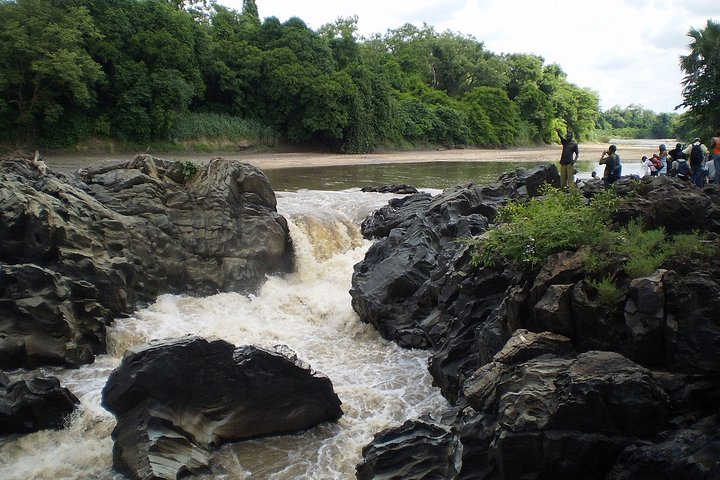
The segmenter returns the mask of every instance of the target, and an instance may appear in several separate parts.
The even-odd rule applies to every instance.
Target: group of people
[[[644,155],[641,160],[641,168],[642,176],[668,175],[692,182],[701,187],[708,182],[720,185],[720,129],[711,140],[709,149],[703,144],[700,138],[696,138],[684,148],[679,142],[670,152],[663,143],[658,148],[658,152],[649,157]],[[556,129],[563,148],[560,161],[561,188],[569,188],[574,185],[575,164],[579,155],[578,143],[574,141],[572,132],[568,132],[564,138],[561,131]],[[610,145],[608,149],[602,153],[599,164],[605,166],[602,179],[607,187],[620,178],[622,171],[622,164],[615,145]]]
[[[663,143],[659,147],[659,152],[649,157],[643,156],[641,160],[642,176],[649,175],[654,176],[666,174],[687,181],[691,181],[701,187],[707,183],[720,184],[720,129],[711,140],[710,149],[702,143],[701,138],[694,138],[692,142],[684,148],[681,143],[677,143],[674,149],[668,151]]]

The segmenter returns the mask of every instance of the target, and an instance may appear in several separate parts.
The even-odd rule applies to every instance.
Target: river
[[[427,372],[427,352],[404,350],[380,338],[373,328],[360,322],[350,305],[349,291],[353,265],[362,259],[370,243],[362,238],[358,225],[370,211],[386,203],[389,195],[361,193],[357,189],[348,191],[322,191],[278,192],[278,211],[288,219],[296,252],[297,271],[290,275],[269,278],[258,294],[249,296],[227,292],[204,298],[164,295],[129,318],[117,319],[109,331],[110,354],[99,356],[94,364],[77,369],[45,369],[45,373],[56,375],[82,402],[80,411],[63,431],[44,431],[4,441],[0,450],[0,478],[7,480],[49,479],[107,479],[124,478],[112,471],[112,441],[110,437],[115,418],[100,406],[101,391],[110,372],[118,365],[125,348],[157,338],[170,338],[191,334],[220,337],[237,345],[252,344],[269,347],[285,343],[314,369],[329,376],[342,403],[344,415],[337,424],[324,424],[303,434],[254,440],[221,447],[213,457],[214,473],[209,478],[246,479],[354,479],[355,466],[361,459],[361,449],[378,431],[423,414],[441,410],[446,405]],[[10,372],[12,377],[22,376],[22,372]]]

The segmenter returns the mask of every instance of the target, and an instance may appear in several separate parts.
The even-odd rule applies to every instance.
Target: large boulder
[[[648,228],[664,227],[668,232],[679,232],[697,229],[720,232],[720,190],[716,185],[702,189],[689,182],[666,176],[647,176],[638,181],[630,178],[624,178],[615,183],[615,190],[629,200],[621,202],[615,217],[619,223],[625,223],[631,218],[640,218]]]
[[[716,313],[720,307],[720,280],[708,271],[690,271],[682,274],[673,270],[660,269],[646,277],[629,279],[619,271],[620,260],[612,273],[618,284],[619,297],[617,304],[609,305],[601,300],[593,287],[584,280],[583,260],[586,251],[552,254],[538,271],[526,274],[524,281],[509,290],[505,302],[505,325],[507,331],[523,328],[537,332],[548,331],[568,336],[578,351],[602,350],[618,352],[646,367],[685,373],[712,373],[720,370],[720,352],[716,347],[720,341],[720,329]]]
[[[491,364],[484,365],[463,386],[467,400],[474,410],[493,419],[494,434],[488,447],[487,457],[492,459],[500,478],[600,478],[613,467],[622,451],[635,441],[652,439],[667,428],[672,412],[669,397],[652,373],[617,353],[596,351],[573,355],[569,340],[553,334],[538,334],[519,329]]]
[[[363,461],[358,467],[358,478],[430,478],[416,472],[445,472],[437,478],[460,479],[572,478],[604,478],[611,472],[621,472],[630,464],[630,471],[642,472],[645,466],[656,472],[658,465],[672,465],[676,472],[688,464],[698,472],[718,467],[716,430],[717,420],[697,421],[695,416],[685,411],[687,420],[683,421],[674,416],[683,413],[666,389],[672,383],[681,391],[682,378],[659,380],[648,370],[617,353],[594,351],[577,354],[569,338],[558,335],[517,330],[491,362],[478,369],[463,385],[464,397],[439,420],[421,419],[381,433],[363,451]],[[428,439],[428,445],[421,447],[422,439]],[[645,478],[628,476],[616,478]]]
[[[444,335],[437,336],[443,329],[435,326],[438,315],[438,282],[447,274],[448,268],[459,256],[467,257],[462,239],[483,233],[494,219],[500,206],[512,198],[527,198],[541,193],[541,185],[559,183],[556,166],[550,165],[527,170],[523,168],[502,176],[497,183],[484,187],[469,183],[449,188],[433,198],[426,194],[416,194],[400,199],[392,199],[388,205],[371,214],[362,225],[364,236],[377,239],[368,251],[364,260],[355,266],[350,293],[353,307],[363,321],[374,325],[383,337],[409,348],[433,348],[445,341]]]
[[[428,420],[408,421],[399,427],[386,430],[376,435],[371,443],[362,449],[363,462],[356,467],[356,479],[361,480],[369,480],[381,478],[424,479],[436,478],[441,479],[456,478],[461,464],[462,448],[458,436],[452,428]]]
[[[292,433],[306,430],[322,422],[335,421],[342,415],[341,404],[328,378],[314,372],[286,348],[274,352],[251,346],[236,347],[222,340],[190,337],[181,340],[159,341],[126,352],[121,364],[110,376],[103,390],[102,405],[117,416],[117,425],[112,434],[114,439],[113,464],[115,469],[138,479],[175,478],[183,473],[203,471],[207,466],[210,450],[224,443],[265,436]]]
[[[151,301],[160,293],[171,292],[205,295],[222,291],[254,292],[270,273],[289,271],[292,267],[292,249],[286,220],[277,213],[275,197],[265,174],[248,164],[215,158],[191,176],[184,176],[182,162],[170,162],[141,154],[129,162],[117,162],[89,167],[73,175],[57,175],[31,161],[17,159],[0,163],[0,297],[0,368],[32,367],[45,364],[75,366],[91,362],[96,354],[105,351],[105,326],[120,314],[133,311],[139,303]]]
[[[62,429],[69,418],[76,409],[80,402],[67,388],[61,386],[59,380],[55,377],[38,376],[29,379],[11,382],[2,374],[0,378],[0,434],[23,433],[29,433],[45,429]]]

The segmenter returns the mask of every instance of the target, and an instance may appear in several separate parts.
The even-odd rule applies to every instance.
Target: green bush
[[[679,234],[674,236],[672,240],[671,247],[678,255],[689,257],[694,254],[707,255],[713,254],[710,248],[703,244],[699,237],[698,231],[690,234]]]
[[[542,197],[532,199],[527,203],[512,202],[500,209],[497,219],[499,224],[482,239],[472,239],[467,242],[476,247],[472,260],[476,264],[492,265],[498,257],[518,263],[534,265],[544,260],[550,254],[568,250],[575,250],[582,245],[588,243],[588,239],[599,238],[608,227],[616,199],[614,192],[599,195],[591,202],[587,202],[578,189],[565,192],[553,187],[545,186]]]
[[[186,182],[202,167],[199,164],[189,160],[187,160],[182,163],[182,174]]]

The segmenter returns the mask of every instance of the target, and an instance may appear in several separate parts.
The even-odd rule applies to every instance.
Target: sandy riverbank
[[[280,153],[220,152],[213,154],[185,153],[159,153],[149,152],[157,157],[169,160],[189,160],[204,163],[216,156],[250,163],[263,170],[287,168],[393,163],[445,162],[545,162],[552,163],[558,161],[561,149],[559,145],[541,147],[504,149],[472,149],[396,152],[351,155],[345,154],[310,153]],[[46,163],[53,170],[63,172],[73,172],[82,167],[104,161],[126,161],[133,158],[134,153],[127,152],[118,154],[106,154],[46,155]],[[619,145],[618,152],[625,163],[639,161],[640,157],[655,152],[650,147],[641,145]],[[597,161],[608,144],[580,144],[580,160],[589,161]]]

